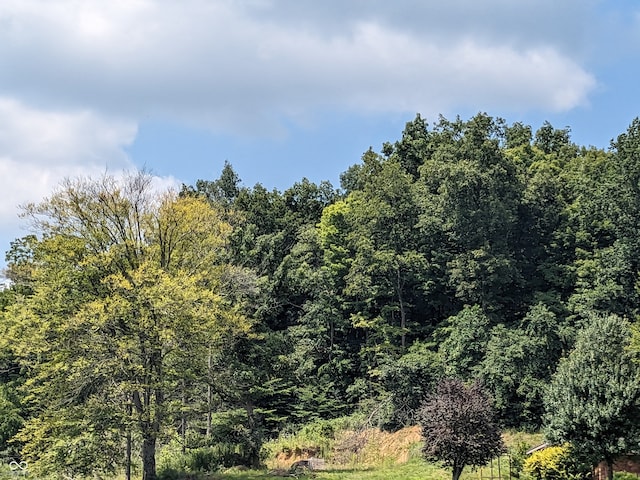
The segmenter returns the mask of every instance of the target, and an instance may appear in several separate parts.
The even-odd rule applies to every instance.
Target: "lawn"
[[[354,468],[342,467],[332,467],[306,475],[299,475],[299,479],[332,480],[449,480],[451,476],[451,471],[434,464],[429,463],[412,455],[408,462],[396,463],[387,459],[383,464],[368,467],[358,466]],[[291,476],[277,476],[271,471],[245,471],[232,469],[228,471],[202,478],[202,480],[256,480],[292,478]],[[542,434],[528,434],[521,432],[506,432],[503,437],[508,447],[513,447],[519,444],[525,444],[532,446],[539,444],[542,440]],[[494,462],[493,468],[488,466],[481,469],[466,467],[460,480],[473,480],[488,479],[492,473],[494,479],[498,477],[498,464]],[[509,466],[507,457],[502,457],[500,470],[501,478],[507,480],[509,476]]]
[[[308,475],[301,475],[296,478],[302,479],[329,480],[448,480],[452,477],[450,470],[431,464],[419,459],[412,459],[407,463],[366,468],[337,468],[314,472]],[[280,476],[268,471],[235,471],[231,470],[224,473],[217,474],[202,478],[202,480],[256,480],[294,478],[290,476]],[[487,479],[489,475],[489,467],[484,468],[481,475],[480,470],[467,467],[463,473],[461,480],[478,480],[482,478]],[[509,471],[505,458],[501,472],[502,478],[507,480]],[[494,478],[497,478],[497,468],[494,464]]]
[[[340,469],[330,469],[314,472],[308,475],[301,475],[297,478],[304,479],[327,480],[423,480],[427,479],[440,480],[447,480],[451,478],[451,474],[445,470],[418,460],[412,460],[407,463],[398,465],[370,468]],[[257,480],[291,478],[293,477],[278,476],[266,471],[241,471],[237,472],[230,471],[210,477],[207,480]]]

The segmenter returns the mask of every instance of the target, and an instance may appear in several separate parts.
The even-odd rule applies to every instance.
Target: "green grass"
[[[543,433],[532,433],[517,431],[508,431],[503,434],[503,438],[508,448],[515,446],[521,443],[524,443],[532,447],[539,445],[544,442],[544,437]]]
[[[366,460],[366,462],[339,465],[331,464],[332,458],[329,456],[326,470],[316,471],[308,475],[298,475],[299,480],[313,479],[319,480],[450,480],[451,470],[425,461],[420,456],[420,442],[404,447],[409,449],[409,460],[405,463],[396,463],[391,451],[377,450],[383,446],[374,441],[370,446],[372,450],[371,455],[366,455],[367,449],[363,451],[361,460]],[[322,456],[329,452],[336,442],[333,438],[335,432],[345,427],[337,422],[317,422],[292,435],[285,436],[269,445],[269,452],[271,456],[283,451],[306,450],[315,450]],[[233,468],[221,473],[203,474],[186,474],[181,478],[185,480],[275,480],[295,477],[283,475],[275,475],[273,470],[267,469],[255,471]],[[504,438],[507,448],[512,449],[518,446],[532,447],[543,441],[542,435],[513,431],[504,433]],[[480,480],[482,473],[482,478],[487,479],[491,472],[490,466],[479,469],[466,467],[460,480]],[[509,479],[509,460],[502,456],[500,468],[501,475],[504,480]],[[498,468],[494,460],[493,467],[493,477],[497,478]],[[288,468],[290,461],[283,463],[282,468]],[[268,462],[269,468],[276,468],[273,462]],[[121,475],[117,480],[125,480]]]
[[[450,480],[451,474],[446,470],[419,460],[412,460],[405,464],[373,468],[337,469],[328,469],[297,477],[302,480],[310,479],[319,480],[435,480]],[[230,471],[202,478],[202,480],[256,480],[292,478],[294,477],[277,476],[267,471]]]
[[[313,472],[312,474],[299,476],[298,479],[333,480],[449,480],[451,476],[451,471],[436,464],[429,463],[420,458],[418,452],[412,452],[412,457],[407,463],[397,464],[387,460],[383,464],[372,466],[340,467],[330,466],[325,470]],[[256,480],[294,478],[283,476],[277,476],[268,471],[248,471],[230,470],[223,473],[202,477],[197,480]],[[504,435],[508,449],[524,443],[530,447],[541,443],[543,439],[541,434],[531,434],[520,432],[508,432]],[[490,473],[490,467],[486,466],[481,469],[477,468],[466,467],[460,480],[478,480],[482,477],[487,478]],[[509,465],[507,457],[501,457],[500,472],[503,479],[509,479]],[[493,467],[493,473],[494,479],[498,474],[498,466],[494,460]]]
[[[449,480],[451,476],[451,471],[434,464],[428,463],[415,457],[406,463],[365,468],[331,468],[321,471],[317,471],[307,475],[301,475],[297,477],[301,480],[313,479],[318,480]],[[235,471],[231,470],[224,473],[215,474],[199,477],[198,480],[256,480],[294,478],[290,476],[278,476],[268,471]],[[466,467],[460,480],[480,480],[480,470]],[[501,467],[502,478],[508,479],[508,465],[505,458]],[[489,474],[489,467],[484,467],[482,477],[487,478]],[[497,474],[497,467],[494,462],[494,479]]]

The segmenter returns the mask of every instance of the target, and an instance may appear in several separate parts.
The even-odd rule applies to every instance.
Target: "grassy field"
[[[287,472],[292,462],[300,458],[299,456],[272,457],[264,470],[253,471],[239,468],[233,468],[222,472],[206,474],[184,474],[174,480],[275,480],[289,478],[324,480],[450,480],[451,471],[438,465],[426,462],[420,457],[420,441],[419,432],[414,427],[390,434],[372,430],[366,436],[366,442],[358,453],[350,457],[336,456],[337,449],[333,451],[334,459],[340,463],[328,463],[325,469],[311,472],[294,477]],[[542,442],[542,435],[535,435],[518,432],[507,432],[503,437],[508,448],[512,449],[518,445],[534,446]],[[498,479],[498,467],[495,460],[491,468],[487,466],[481,469],[466,468],[460,480],[481,480]],[[509,461],[507,457],[501,457],[500,478],[509,480]],[[16,472],[12,472],[7,465],[0,464],[0,480],[16,478]],[[290,449],[291,445],[286,444],[277,446]],[[119,475],[116,480],[124,480],[124,475]],[[25,478],[36,478],[28,474]]]
[[[378,453],[380,461],[374,462],[358,463],[350,468],[341,466],[329,466],[326,470],[316,471],[306,475],[298,475],[299,479],[332,480],[450,480],[452,471],[427,462],[419,458],[419,449],[413,448],[410,457],[405,461],[396,462],[383,451]],[[284,472],[279,477],[275,471],[245,471],[232,469],[223,473],[215,474],[203,477],[198,480],[259,480],[285,478],[294,478]],[[504,439],[508,449],[522,444],[533,446],[542,442],[542,434],[528,434],[520,432],[509,432],[504,434]],[[475,468],[466,467],[460,480],[478,480],[498,477],[498,466],[495,461],[491,467]],[[501,479],[509,480],[509,460],[502,456],[500,468]],[[390,448],[388,443],[383,448]]]
[[[448,480],[452,477],[450,471],[425,462],[419,459],[412,459],[406,463],[395,465],[378,466],[365,468],[331,468],[324,470],[295,476],[279,474],[265,470],[256,471],[231,469],[223,473],[184,476],[184,480],[277,480],[297,478],[301,480],[407,480]],[[463,474],[461,480],[480,480],[480,471],[467,468]],[[17,475],[6,472],[0,472],[0,479],[15,479]],[[486,480],[489,472],[485,471],[483,477]],[[30,475],[25,478],[35,478]],[[509,476],[503,475],[504,480]],[[119,479],[125,478],[120,475]]]
[[[330,469],[316,472],[296,477],[302,479],[329,480],[423,480],[427,479],[440,480],[447,480],[451,478],[451,474],[445,470],[418,460],[412,460],[404,464],[389,466],[348,469]],[[259,480],[285,478],[293,478],[291,477],[278,476],[266,471],[256,471],[234,472],[230,471],[225,473],[210,476],[207,480]]]
[[[310,474],[297,476],[301,479],[328,480],[448,480],[452,477],[450,471],[418,459],[413,459],[404,464],[361,468],[347,469],[337,468],[314,472]],[[290,476],[279,476],[267,471],[229,471],[224,473],[203,477],[202,480],[263,480],[270,479],[275,480],[285,478],[294,478]],[[480,471],[467,467],[463,473],[461,480],[481,480]],[[508,469],[504,469],[502,478],[508,479]],[[482,478],[488,479],[489,473],[485,468]],[[493,475],[498,475],[496,470]]]

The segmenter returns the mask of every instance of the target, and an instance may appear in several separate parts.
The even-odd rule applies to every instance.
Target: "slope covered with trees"
[[[576,337],[594,316],[617,316],[634,324],[639,305],[640,121],[636,120],[605,150],[573,144],[568,129],[556,129],[546,122],[535,133],[531,127],[480,114],[466,121],[442,119],[430,126],[419,115],[407,125],[399,140],[384,144],[379,154],[371,149],[341,176],[341,188],[302,180],[283,192],[244,185],[228,163],[217,180],[201,180],[173,195],[152,193],[145,174],[131,176],[123,183],[111,178],[69,181],[49,198],[24,211],[35,223],[35,235],[16,240],[6,257],[13,286],[0,294],[0,448],[27,459],[44,472],[92,473],[114,465],[140,448],[145,478],[154,479],[156,446],[206,454],[213,463],[258,465],[261,442],[297,425],[361,411],[389,430],[416,423],[419,405],[443,376],[482,382],[492,398],[501,425],[538,429],[544,419],[544,393],[561,359],[572,351]]]

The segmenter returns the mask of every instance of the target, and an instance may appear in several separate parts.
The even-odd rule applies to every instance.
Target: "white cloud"
[[[279,132],[286,121],[304,119],[317,109],[391,113],[456,113],[456,109],[516,111],[565,111],[586,103],[596,81],[580,63],[588,20],[580,11],[588,11],[594,2],[541,0],[517,2],[507,0],[434,2],[371,0],[187,0],[176,2],[161,0],[3,0],[0,4],[0,183],[4,196],[0,212],[0,228],[12,223],[15,205],[47,195],[62,177],[131,167],[123,148],[134,141],[138,124],[146,119],[159,119],[255,137]]]
[[[514,23],[518,14],[538,17],[556,12],[539,31],[552,29],[548,25],[568,17],[566,8],[552,7],[551,2],[514,4],[497,0],[479,10],[472,2],[454,2],[448,7],[425,7],[425,2],[401,2],[392,9],[387,3],[354,1],[350,8],[335,2],[292,2],[186,0],[182,3],[145,0],[108,2],[64,0],[55,2],[22,0],[2,3],[0,14],[0,59],[14,66],[10,73],[0,78],[0,87],[30,102],[58,108],[86,108],[128,118],[163,117],[224,130],[254,134],[273,128],[274,120],[318,108],[345,106],[358,110],[411,111],[439,108],[449,110],[453,103],[501,104],[504,87],[520,108],[567,110],[584,103],[595,82],[580,65],[567,56],[568,47],[551,45],[535,35],[527,45],[526,29],[519,33]],[[564,21],[564,30],[576,31],[575,22]]]
[[[0,189],[4,195],[0,212],[0,222],[10,222],[16,211],[17,205],[45,197],[64,177],[103,172],[107,169],[118,170],[132,166],[121,148],[132,142],[136,133],[135,123],[101,117],[89,111],[67,112],[45,111],[27,106],[13,99],[0,97]]]
[[[36,202],[51,194],[54,189],[65,177],[96,176],[109,172],[115,174],[133,167],[123,149],[135,139],[136,127],[134,122],[103,117],[89,111],[66,112],[46,111],[33,108],[12,99],[0,97],[0,185],[1,198],[0,207],[0,230],[5,236],[9,231],[12,237],[21,236],[19,227],[23,224],[18,217],[19,206],[29,202]],[[175,179],[157,179],[157,185],[178,185]]]
[[[25,164],[33,163],[40,168],[63,165],[94,165],[122,167],[129,163],[121,147],[129,144],[134,140],[137,128],[135,122],[103,117],[89,110],[71,111],[49,111],[28,106],[12,98],[0,97],[0,152],[20,163]]]

